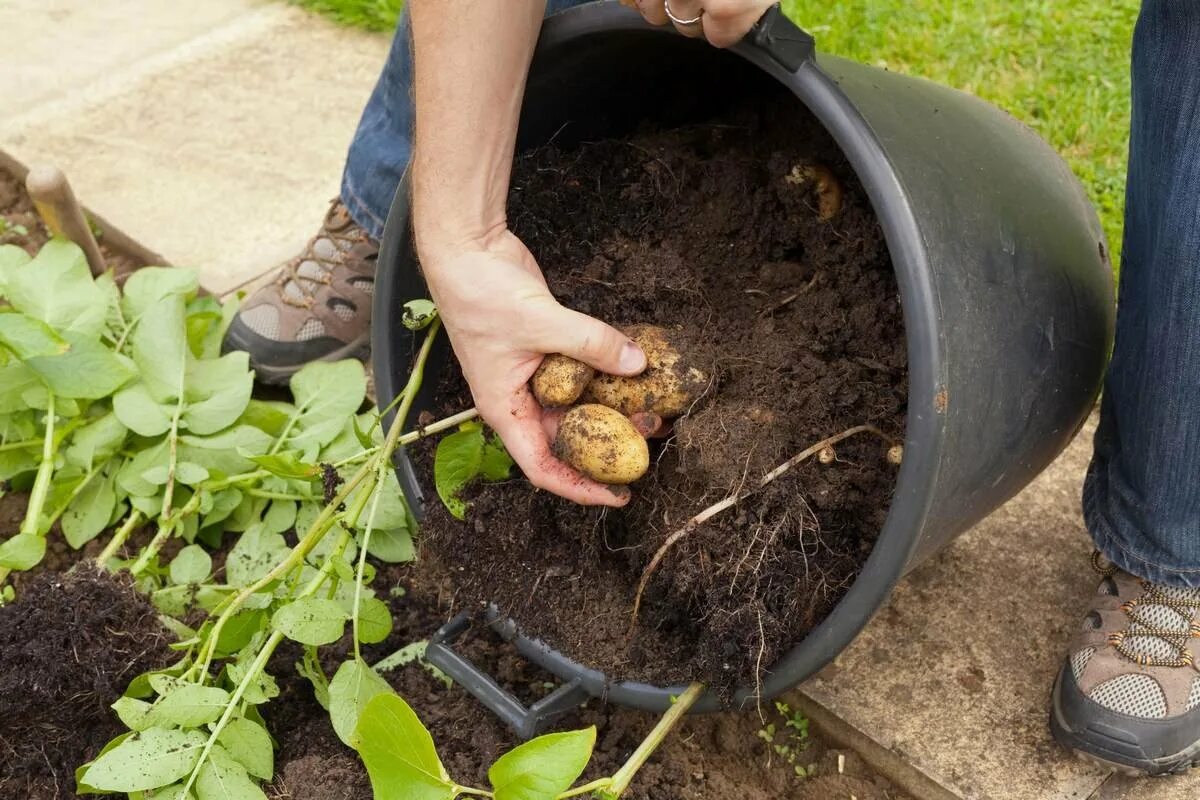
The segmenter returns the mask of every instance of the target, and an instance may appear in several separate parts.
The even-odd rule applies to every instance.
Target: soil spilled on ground
[[[583,508],[534,489],[523,479],[475,488],[467,522],[456,521],[435,501],[429,505],[423,540],[425,549],[457,568],[460,609],[493,601],[531,634],[612,678],[644,680],[659,684],[703,680],[722,690],[755,683],[774,661],[821,621],[853,581],[886,518],[897,468],[885,459],[890,442],[866,433],[837,445],[833,462],[807,461],[685,536],[666,557],[649,585],[634,635],[628,635],[636,583],[661,543],[697,512],[744,488],[816,442],[860,424],[873,424],[894,440],[903,440],[908,371],[899,298],[884,238],[865,194],[839,150],[820,126],[797,104],[753,102],[715,121],[572,147],[549,146],[517,159],[509,202],[510,225],[536,255],[555,295],[564,305],[617,325],[651,323],[679,330],[711,375],[710,387],[666,440],[652,443],[652,471],[633,486],[634,500],[622,511]],[[843,187],[841,211],[823,220],[819,192],[803,175],[808,165],[827,165]],[[441,376],[438,416],[471,406],[470,394],[455,367]],[[419,474],[431,475],[431,446],[417,452]]]
[[[167,665],[175,658],[167,646],[169,639],[149,601],[133,588],[132,580],[82,564],[69,573],[41,572],[24,581],[15,603],[0,608],[0,756],[0,797],[39,798],[74,797],[74,769],[96,755],[105,742],[125,729],[108,706],[124,692],[130,680],[142,672]]]

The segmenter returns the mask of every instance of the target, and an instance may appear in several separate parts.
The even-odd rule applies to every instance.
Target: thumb
[[[556,321],[553,341],[544,342],[545,352],[558,352],[585,363],[606,374],[628,376],[637,375],[645,369],[647,363],[645,354],[635,342],[615,328],[584,314],[561,307],[561,319]]]

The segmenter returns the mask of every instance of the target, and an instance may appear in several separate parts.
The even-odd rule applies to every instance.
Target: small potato
[[[649,453],[647,443],[629,419],[613,409],[601,405],[585,404],[570,409],[561,419],[553,447],[554,455],[594,480],[608,484],[629,484],[643,476],[649,467]]]
[[[819,164],[800,164],[793,167],[785,179],[789,183],[796,185],[814,185],[817,197],[818,209],[818,218],[822,221],[829,221],[840,213],[843,203],[843,188],[834,174],[827,166]]]
[[[689,362],[677,345],[678,335],[654,325],[640,324],[622,328],[623,332],[636,342],[645,351],[648,366],[643,373],[634,377],[623,377],[599,374],[589,383],[583,395],[583,401],[608,406],[628,416],[643,412],[652,412],[666,419],[674,419],[685,413],[704,390],[708,380],[705,373]]]
[[[533,395],[544,408],[554,408],[570,406],[577,401],[595,374],[595,369],[585,364],[562,354],[548,354],[543,360],[530,380],[530,384]]]

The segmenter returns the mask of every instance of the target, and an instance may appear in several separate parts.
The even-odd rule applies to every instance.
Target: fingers
[[[543,427],[541,410],[528,390],[522,388],[513,396],[511,407],[494,413],[484,413],[484,417],[504,442],[509,454],[534,486],[583,505],[624,506],[631,497],[626,487],[612,487],[590,480],[554,457],[550,449],[546,431]]]
[[[669,19],[665,11],[663,0],[633,0],[633,4],[646,20],[649,23],[655,25],[664,25],[668,23]]]
[[[641,435],[646,438],[653,438],[664,434],[669,428],[660,416],[652,412],[640,412],[632,415],[630,420]]]
[[[772,4],[771,0],[704,0],[705,12],[702,19],[703,34],[710,44],[720,48],[730,47],[741,41]],[[671,3],[671,10],[675,12],[675,2]]]
[[[640,374],[646,367],[646,356],[638,345],[615,328],[584,314],[557,305],[555,312],[548,318],[535,346],[542,353],[560,353],[583,362],[604,373],[613,375],[630,376]]]
[[[665,0],[664,5],[664,13],[678,32],[690,38],[700,38],[705,36],[704,15],[703,3],[699,0]],[[689,21],[694,19],[697,21],[688,24],[684,24],[675,20]],[[675,19],[669,19],[673,15]]]

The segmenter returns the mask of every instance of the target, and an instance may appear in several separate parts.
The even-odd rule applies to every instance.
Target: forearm
[[[447,253],[478,246],[505,229],[505,207],[517,126],[528,68],[544,12],[545,0],[409,0],[414,45],[416,125],[412,172],[414,229],[418,250],[424,254]]]

